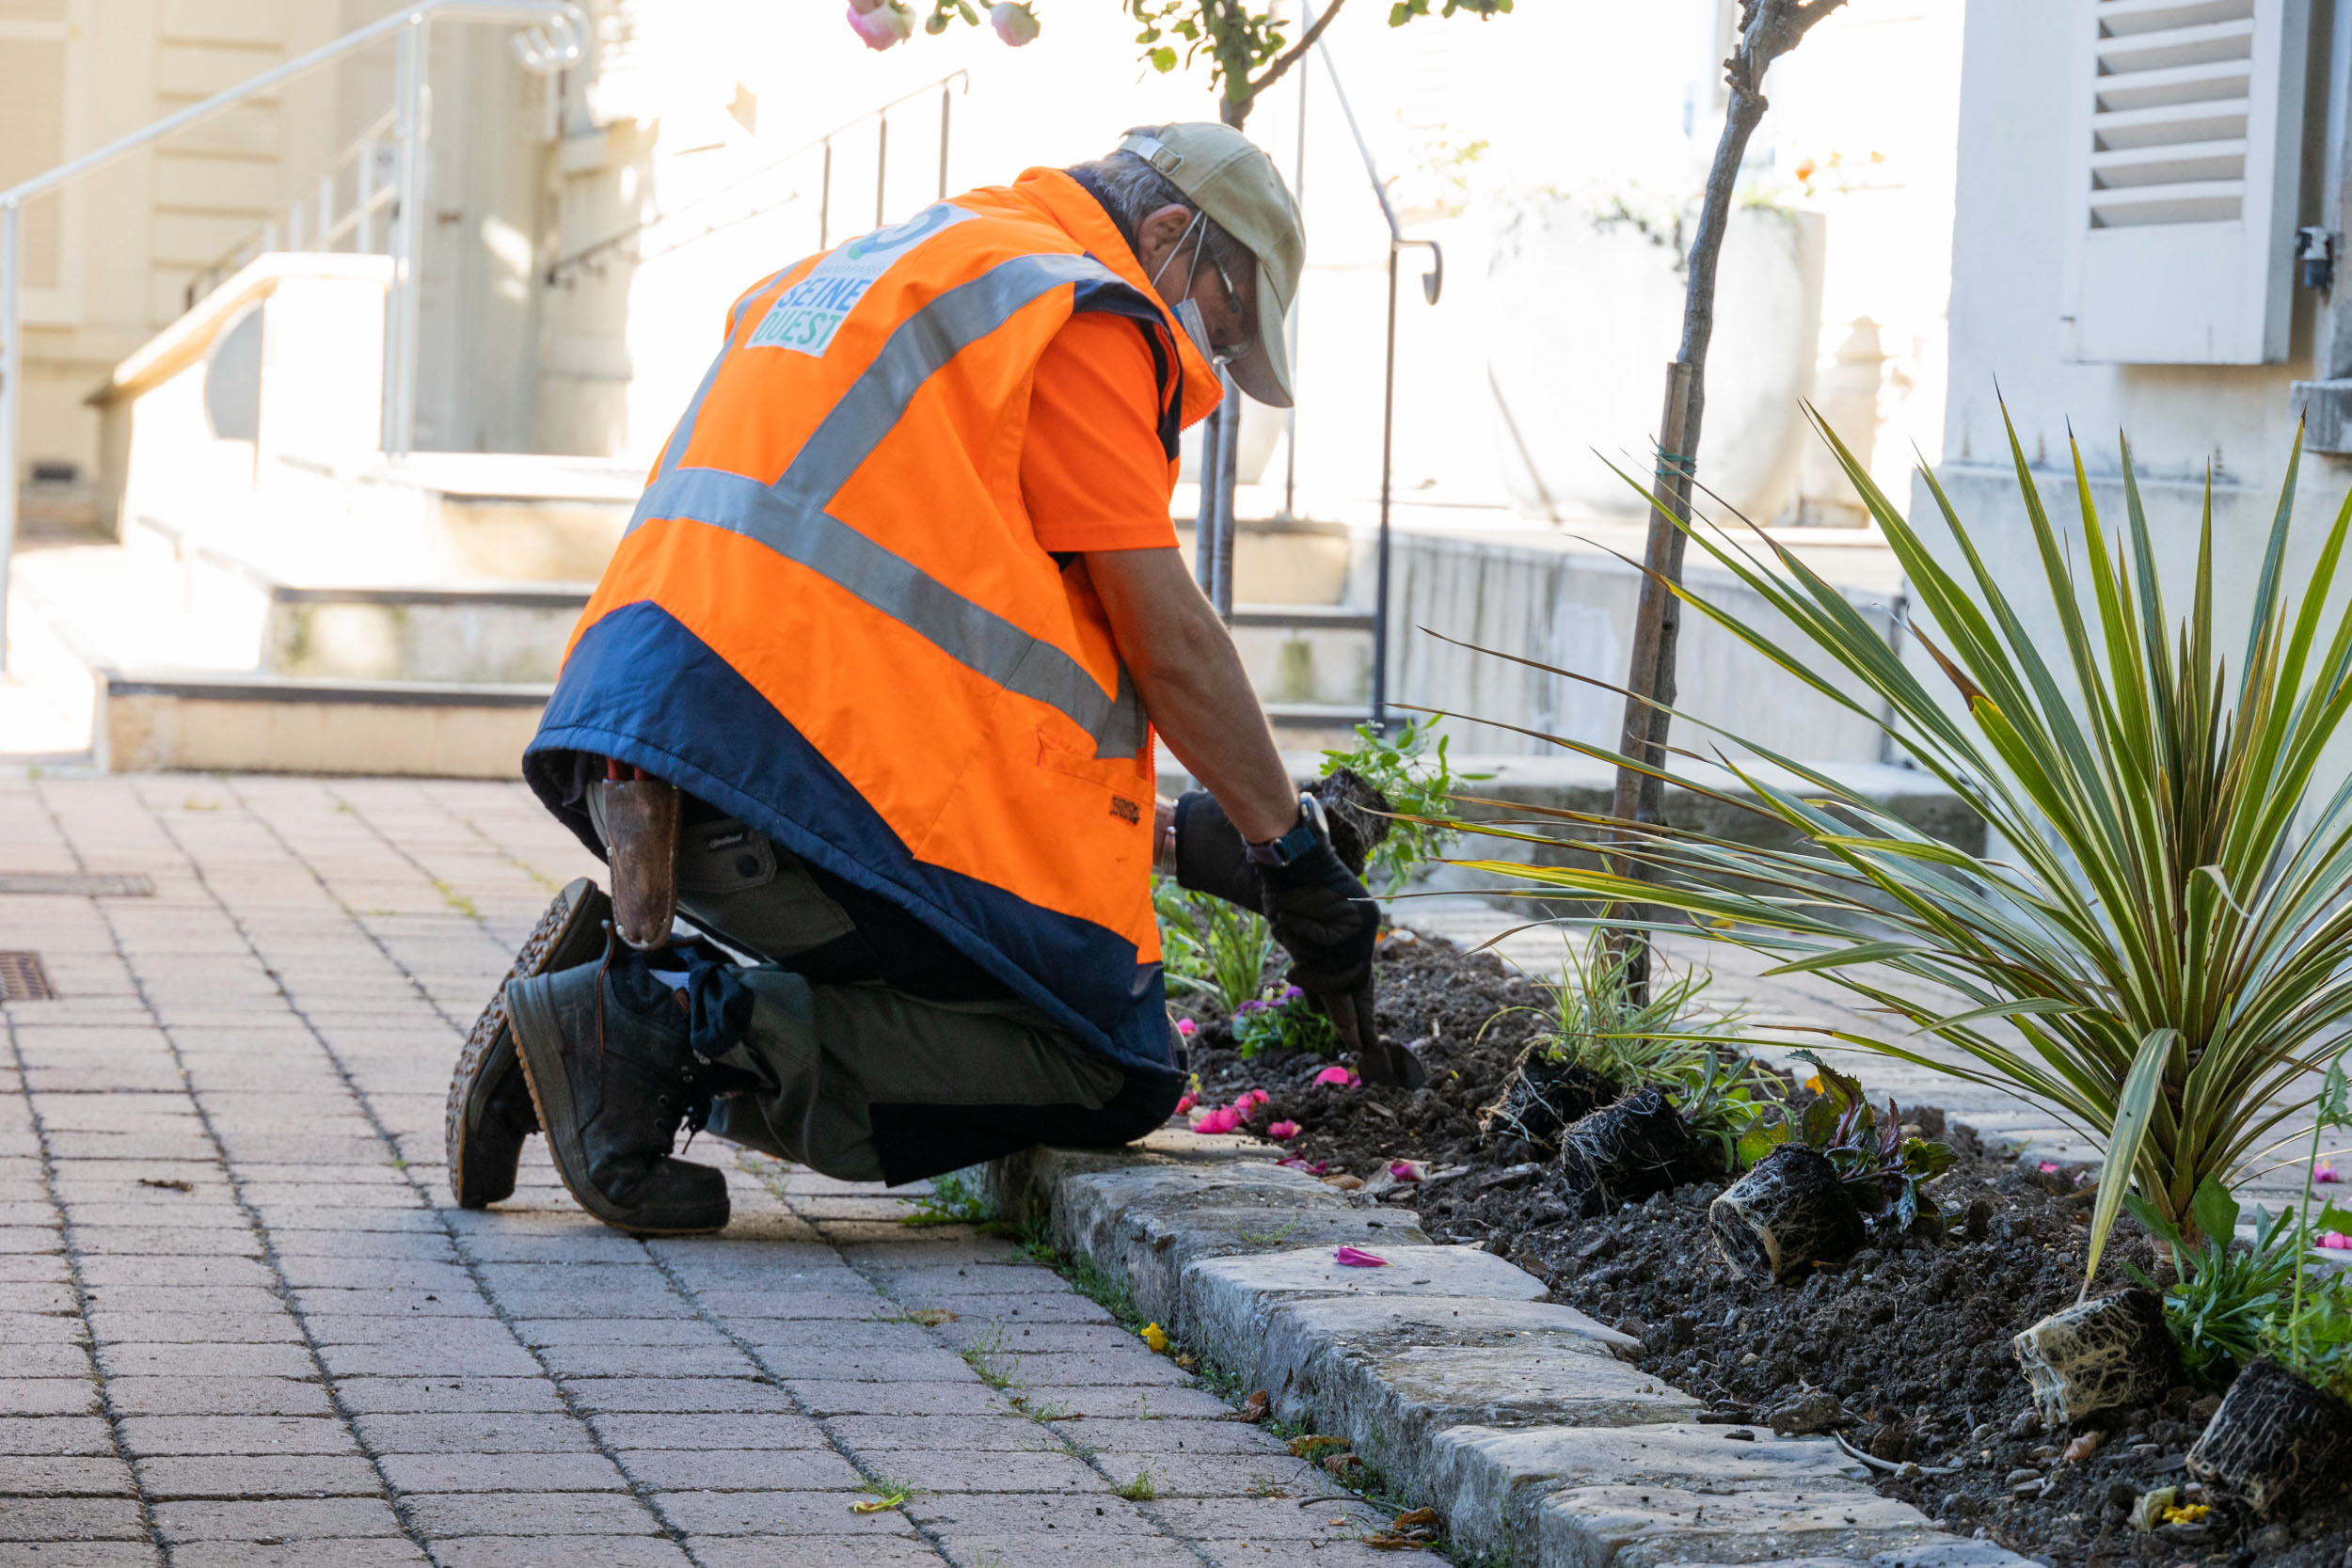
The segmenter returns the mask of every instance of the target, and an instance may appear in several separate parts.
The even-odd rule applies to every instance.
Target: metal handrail
[[[871,119],[879,125],[875,227],[881,228],[888,163],[887,114],[891,110],[938,89],[941,95],[941,127],[938,170],[938,195],[943,200],[947,193],[951,103],[958,84],[967,95],[970,89],[969,71],[960,69],[888,102],[866,110],[740,176],[727,185],[614,231],[548,264],[544,280],[550,287],[564,283],[565,275],[664,224],[736,193],[808,153],[822,149],[825,154],[818,249],[829,249],[832,150],[835,138]],[[775,202],[751,208],[717,222],[655,254],[665,254],[801,199],[801,192],[795,191]]]
[[[286,249],[331,251],[345,235],[353,236],[356,254],[374,251],[373,216],[395,202],[396,186],[373,184],[374,151],[397,124],[398,110],[389,110],[330,161],[318,182],[315,222],[305,203],[297,199],[287,207]],[[280,248],[278,223],[273,218],[212,261],[191,277],[183,291],[183,309],[190,309],[218,284],[259,255]],[[335,189],[344,166],[354,165],[354,200],[339,218],[335,213]]]
[[[1443,255],[1438,241],[1406,237],[1374,157],[1361,133],[1326,39],[1316,45],[1389,230],[1388,277],[1382,457],[1379,502],[1371,711],[1373,724],[1387,729],[1388,635],[1391,573],[1391,515],[1397,303],[1400,250],[1408,247],[1426,247],[1431,253],[1431,269],[1421,277],[1426,303],[1437,304],[1443,287]],[[1315,24],[1311,0],[1302,0],[1302,20],[1309,29]]]
[[[509,41],[524,69],[547,74],[581,59],[590,32],[587,16],[568,0],[414,0],[394,13],[26,181],[0,191],[0,673],[6,673],[8,586],[19,507],[18,452],[23,356],[22,239],[24,203],[387,37],[397,40],[396,109],[400,153],[396,185],[400,193],[394,292],[388,315],[386,449],[389,455],[405,455],[412,429],[417,317],[416,297],[422,232],[417,201],[424,69],[422,46],[426,24],[440,12],[467,22],[516,24],[528,29]]]

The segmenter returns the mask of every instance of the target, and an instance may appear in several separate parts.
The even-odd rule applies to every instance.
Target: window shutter
[[[2072,139],[2065,316],[2069,356],[2083,361],[2131,363],[2263,363],[2287,356],[2310,12],[2309,0],[2072,0],[2082,14]]]

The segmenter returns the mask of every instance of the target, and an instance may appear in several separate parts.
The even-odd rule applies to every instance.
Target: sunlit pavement
[[[1007,1240],[961,1226],[907,1227],[905,1200],[697,1141],[688,1156],[728,1166],[736,1219],[719,1238],[640,1243],[580,1213],[532,1139],[516,1197],[487,1212],[454,1209],[441,1166],[443,1095],[460,1039],[555,888],[594,864],[516,784],[165,776],[0,781],[0,889],[42,886],[21,876],[145,879],[152,893],[99,882],[0,893],[0,953],[33,954],[56,998],[0,1002],[0,1562],[107,1564],[736,1565],[1318,1564],[1435,1561],[1359,1543],[1385,1522],[1253,1426]],[[901,1507],[851,1511],[904,1488]]]

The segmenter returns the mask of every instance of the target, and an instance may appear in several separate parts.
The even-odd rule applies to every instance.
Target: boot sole
[[[445,1108],[445,1144],[452,1193],[462,1209],[480,1209],[512,1196],[516,1186],[521,1138],[508,1150],[474,1147],[484,1141],[470,1134],[473,1103],[514,1064],[516,1053],[505,997],[507,983],[591,961],[598,954],[609,901],[592,879],[581,877],[564,888],[541,917],[468,1036],[456,1064]]]
[[[675,1236],[709,1234],[724,1229],[725,1223],[674,1227],[649,1226],[633,1220],[595,1187],[580,1138],[571,1085],[562,1060],[562,1034],[558,1022],[541,1000],[537,989],[523,981],[512,984],[506,1001],[518,1058],[558,1174],[580,1207],[608,1225],[635,1236]]]

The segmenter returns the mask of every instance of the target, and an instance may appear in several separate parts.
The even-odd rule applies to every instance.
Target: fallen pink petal
[[[1279,1141],[1285,1141],[1296,1137],[1302,1130],[1299,1124],[1294,1120],[1284,1120],[1271,1124],[1266,1130],[1266,1135]]]
[[[2312,1169],[2311,1179],[2314,1184],[2327,1184],[2339,1182],[2341,1178],[2330,1163],[2326,1161],[2320,1161]]]
[[[1197,1033],[1197,1023],[1192,1019],[1180,1019],[1175,1022],[1175,1027],[1180,1036],[1190,1037]]]
[[[1229,1106],[1208,1111],[1190,1125],[1195,1132],[1216,1134],[1232,1132],[1241,1125],[1240,1114]]]
[[[2352,1237],[2334,1231],[2327,1231],[2320,1234],[2317,1244],[2323,1248],[2337,1250],[2352,1250]]]
[[[1417,1182],[1422,1180],[1422,1167],[1418,1162],[1400,1160],[1391,1163],[1389,1168],[1392,1178],[1399,1182]]]
[[[1354,1086],[1359,1081],[1357,1075],[1349,1069],[1343,1066],[1333,1066],[1321,1070],[1312,1081],[1315,1085],[1328,1085],[1342,1086]]]
[[[1267,1103],[1270,1098],[1268,1092],[1262,1089],[1251,1089],[1245,1092],[1233,1101],[1235,1109],[1246,1114],[1250,1106]]]
[[[1338,1265],[1347,1267],[1369,1268],[1389,1266],[1388,1259],[1347,1244],[1336,1249],[1335,1260]]]
[[[2057,1173],[2061,1169],[2057,1162],[2045,1161],[2040,1163],[2038,1168],[2042,1173]]]
[[[1188,1093],[1180,1099],[1175,1107],[1175,1114],[1182,1115],[1189,1112],[1197,1105],[1196,1097]]]

